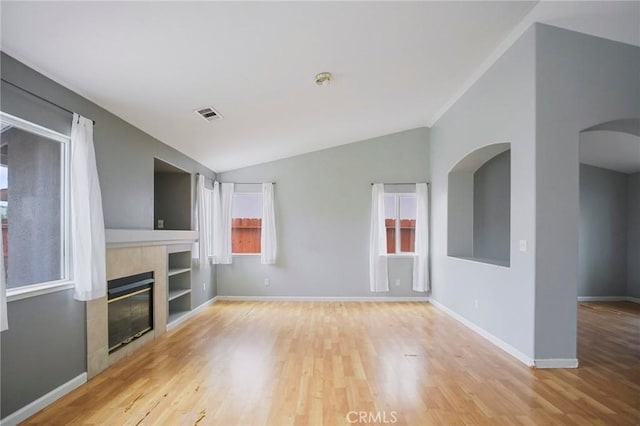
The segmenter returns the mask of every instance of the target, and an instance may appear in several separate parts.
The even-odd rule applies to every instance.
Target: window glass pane
[[[393,194],[385,194],[384,198],[385,208],[385,221],[387,244],[387,253],[395,253],[396,242],[395,235],[395,230],[396,208],[397,207],[396,196]]]
[[[232,213],[232,253],[260,253],[261,226],[262,216],[262,194],[254,193],[235,193],[233,198]]]
[[[410,196],[400,196],[399,199],[400,234],[400,252],[415,252],[415,230],[416,208],[416,197],[412,195]]]
[[[7,289],[44,282],[59,280],[64,278],[63,217],[63,176],[62,171],[63,145],[56,141],[35,134],[3,122],[0,139],[0,213],[4,243],[3,251],[7,277]]]

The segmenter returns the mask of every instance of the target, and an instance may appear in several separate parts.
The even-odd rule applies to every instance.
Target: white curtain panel
[[[215,265],[219,263],[218,257],[222,250],[221,247],[221,210],[220,187],[219,182],[215,181],[213,186],[212,197],[212,228],[211,233],[213,253],[212,254],[212,261]]]
[[[207,214],[206,213],[205,177],[202,175],[198,175],[196,185],[196,204],[195,225],[198,232],[198,241],[195,245],[192,255],[193,259],[201,260],[203,264],[206,260],[208,226],[206,218]]]
[[[428,260],[429,256],[429,237],[428,196],[428,188],[426,183],[418,183],[416,186],[416,200],[417,204],[416,213],[415,242],[415,255],[413,265],[413,290],[417,292],[425,292],[430,289]]]
[[[74,299],[84,301],[106,296],[106,259],[105,230],[100,187],[98,179],[93,139],[93,122],[74,113],[71,136],[70,186],[71,206],[71,236],[73,268],[73,279],[75,283]]]
[[[274,185],[271,183],[263,183],[262,186],[263,204],[262,217],[261,244],[261,264],[275,264],[277,255],[277,239],[275,213],[274,190]]]
[[[205,253],[208,258],[212,258],[213,254],[213,192],[211,189],[205,188],[205,220],[207,225],[206,232],[206,244]]]
[[[219,218],[217,222],[219,228],[214,231],[216,235],[216,249],[215,258],[218,264],[232,264],[232,243],[231,238],[232,216],[232,205],[234,189],[234,183],[221,183]]]
[[[3,234],[0,228],[0,332],[8,329],[7,303],[6,296],[6,279],[5,274],[4,255],[4,251]]]
[[[377,292],[389,291],[388,276],[388,266],[386,253],[387,247],[385,223],[384,202],[384,184],[374,184],[372,187],[372,204],[371,211],[369,268],[370,276],[370,291]]]

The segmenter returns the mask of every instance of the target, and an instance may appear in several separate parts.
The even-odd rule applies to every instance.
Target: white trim
[[[416,297],[315,297],[293,296],[217,296],[216,299],[222,301],[269,301],[292,302],[429,302],[429,297],[422,296]]]
[[[74,288],[74,283],[70,281],[56,281],[26,286],[7,289],[7,302],[12,302],[18,300],[29,298]]]
[[[607,302],[624,301],[628,300],[628,298],[624,296],[578,296],[578,302]]]
[[[0,426],[14,426],[27,419],[54,402],[87,382],[87,374],[86,372],[79,375],[32,402],[0,420]]]
[[[218,300],[218,296],[216,296],[206,301],[197,307],[186,313],[178,318],[174,321],[169,324],[167,324],[166,329],[168,331],[172,330],[179,325],[183,323],[187,320],[191,318],[204,308],[213,304]]]
[[[7,113],[0,111],[0,119],[3,121],[28,132],[51,139],[60,143],[66,144],[70,143],[70,136],[58,132]]]
[[[626,301],[634,303],[640,303],[640,298],[630,297],[632,296],[578,296],[578,302],[611,302]]]
[[[534,367],[538,369],[566,368],[578,368],[579,363],[577,359],[534,359]]]
[[[526,365],[532,367],[535,365],[534,360],[517,349],[480,327],[448,308],[436,300],[432,299],[429,302],[442,311],[484,338]]]

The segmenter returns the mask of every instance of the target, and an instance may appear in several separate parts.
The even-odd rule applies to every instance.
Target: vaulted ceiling
[[[252,2],[1,2],[2,48],[5,52],[218,172],[422,126],[430,126],[499,53],[535,20],[638,45],[638,3],[595,2],[553,4],[532,2]],[[221,120],[206,122],[192,111],[203,106],[212,106],[225,117]],[[322,71],[332,72],[334,79],[329,86],[316,86],[313,76]]]

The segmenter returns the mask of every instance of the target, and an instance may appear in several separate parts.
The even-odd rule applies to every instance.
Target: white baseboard
[[[216,299],[222,301],[272,301],[295,302],[428,302],[430,298],[426,296],[416,297],[309,297],[287,296],[217,296]]]
[[[442,311],[481,336],[499,348],[506,352],[526,365],[532,367],[535,365],[534,360],[507,343],[480,327],[443,305],[438,301],[431,298],[430,303],[432,304]]]
[[[637,298],[629,296],[578,296],[578,302],[611,302],[626,301],[634,303],[640,303],[640,298]]]
[[[0,420],[0,426],[14,426],[22,422],[46,407],[65,395],[87,382],[87,373],[82,373],[74,378],[27,405],[16,411],[5,418]]]
[[[166,329],[169,331],[173,329],[179,325],[183,323],[195,315],[204,308],[213,304],[218,300],[218,296],[216,296],[208,300],[192,310],[186,313],[171,323],[167,325]]]
[[[579,296],[578,299],[579,302],[606,302],[625,301],[629,299],[625,296]]]
[[[539,369],[565,368],[578,368],[579,363],[578,359],[534,359],[534,366]]]

